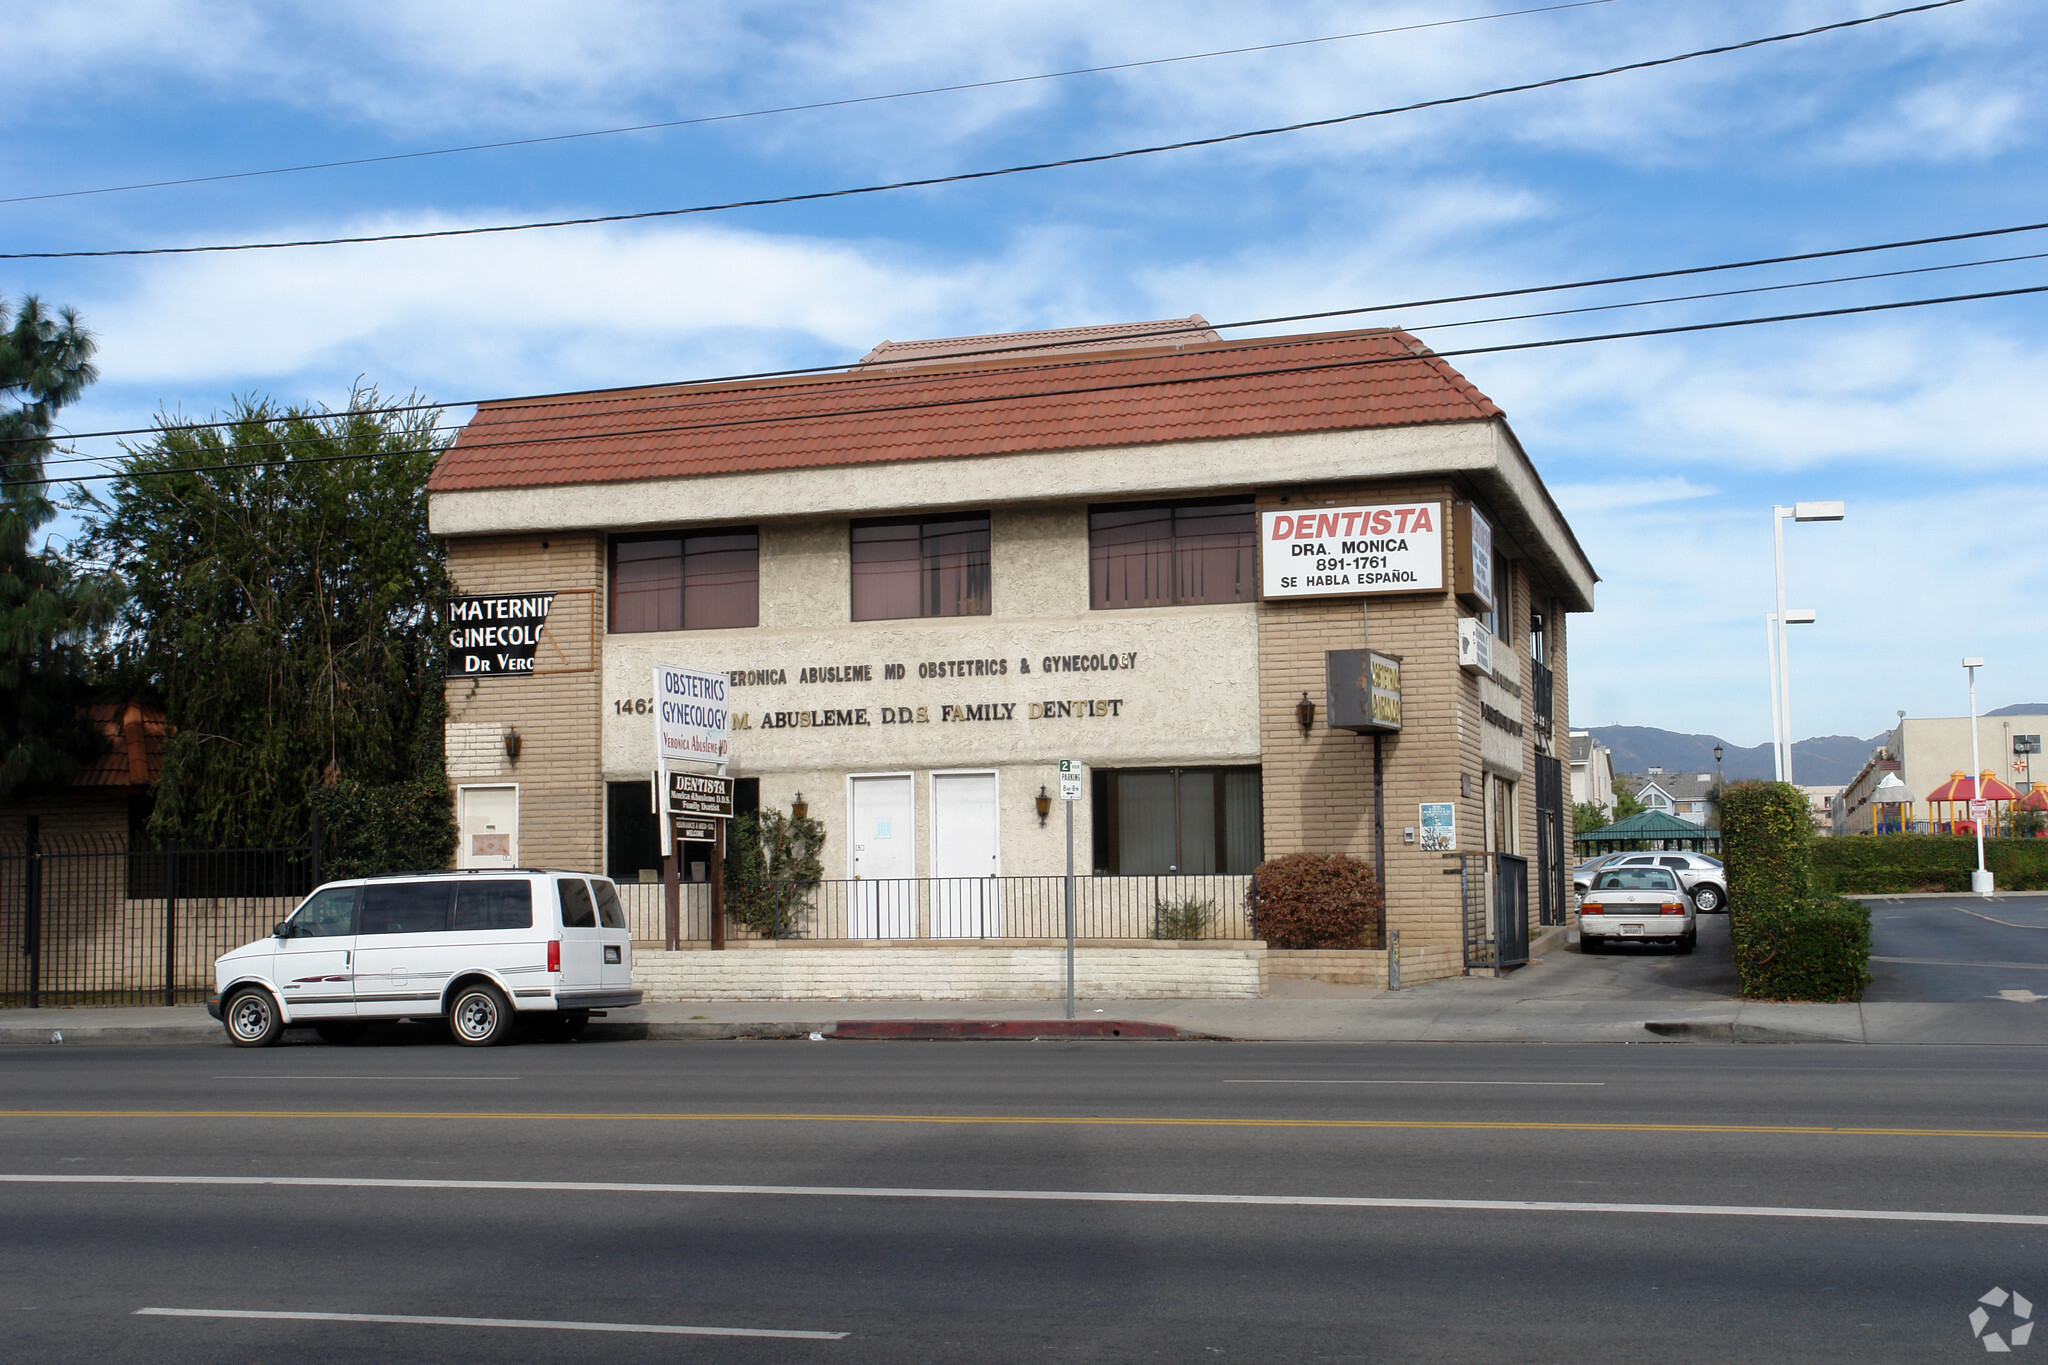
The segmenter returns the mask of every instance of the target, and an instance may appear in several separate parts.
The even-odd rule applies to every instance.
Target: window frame
[[[993,551],[992,516],[987,510],[948,512],[851,519],[848,524],[848,619],[852,622],[947,619],[993,615]],[[861,565],[856,548],[860,531],[914,527],[917,545],[916,592],[917,612],[910,614],[862,614]],[[977,566],[982,575],[979,610],[933,611],[939,595],[938,575],[950,572],[966,574],[970,588]],[[933,549],[933,542],[945,535],[975,534],[972,529],[935,532],[929,528],[945,526],[980,520],[982,562],[978,566],[970,559],[957,566],[947,566],[944,552]]]
[[[761,540],[759,525],[718,525],[611,534],[606,540],[606,634],[642,634],[692,630],[751,629],[760,626]],[[690,542],[740,536],[752,537],[753,573],[753,608],[751,621],[728,624],[693,624],[688,609],[690,594]],[[667,541],[675,545],[675,577],[672,585],[664,585],[659,591],[674,594],[675,627],[656,626],[622,629],[619,624],[619,548],[623,545],[645,544]]]
[[[1091,825],[1091,868],[1099,875],[1127,876],[1178,875],[1248,875],[1264,858],[1263,827],[1263,766],[1259,764],[1194,764],[1182,766],[1103,768],[1090,769]],[[1205,775],[1212,781],[1212,826],[1214,841],[1211,851],[1217,871],[1209,873],[1174,872],[1136,873],[1123,871],[1117,785],[1126,774],[1167,774],[1173,778],[1175,811],[1170,823],[1174,834],[1176,869],[1186,862],[1181,814],[1182,782],[1188,776]],[[1258,801],[1253,827],[1256,844],[1250,866],[1239,872],[1227,871],[1229,844],[1223,778],[1233,773],[1253,773]]]
[[[1205,498],[1163,499],[1091,504],[1087,507],[1089,548],[1089,607],[1091,611],[1145,610],[1179,606],[1226,605],[1258,601],[1258,526],[1256,501],[1248,494]],[[1164,510],[1167,528],[1163,544],[1171,591],[1170,600],[1108,601],[1105,561],[1098,558],[1098,534],[1108,528],[1097,527],[1096,517],[1117,512],[1133,513]],[[1236,551],[1239,556],[1238,595],[1230,597],[1182,594],[1183,536],[1179,525],[1184,516],[1240,507],[1246,519]],[[1192,542],[1196,533],[1190,532],[1186,538]]]

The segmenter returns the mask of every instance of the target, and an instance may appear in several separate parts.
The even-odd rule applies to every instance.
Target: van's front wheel
[[[506,1040],[511,1030],[512,1011],[504,995],[495,987],[486,983],[477,983],[460,989],[452,1002],[448,1016],[452,1036],[458,1044],[480,1047],[496,1045]]]
[[[247,986],[230,997],[222,1008],[222,1016],[230,1041],[238,1047],[268,1047],[277,1042],[282,1030],[281,1015],[275,1002],[264,989]]]

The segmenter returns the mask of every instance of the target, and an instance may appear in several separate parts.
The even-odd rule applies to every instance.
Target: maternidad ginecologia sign
[[[1260,518],[1262,594],[1265,599],[1432,591],[1444,588],[1444,507],[1438,501],[1408,504],[1326,507],[1264,512]]]
[[[528,594],[454,597],[447,601],[447,678],[533,674],[537,643],[547,620],[554,592]]]

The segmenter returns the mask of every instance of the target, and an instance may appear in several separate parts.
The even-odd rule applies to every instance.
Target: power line
[[[1104,163],[1168,152],[1217,146],[1258,138],[1343,125],[1367,119],[1473,102],[1498,96],[1556,87],[1834,32],[1960,4],[1966,0],[1928,0],[1924,3],[1860,18],[1581,73],[1323,119],[1110,152],[880,184],[676,208],[517,223],[378,234],[192,246],[0,253],[0,260],[86,259],[223,253],[467,237],[658,219],[837,199],[991,179],[1005,176]]]
[[[237,172],[0,198],[0,205],[201,184],[395,162],[629,134],[1009,86],[1388,35],[1608,4],[1616,0],[1571,0],[1565,3],[1364,31],[975,82],[586,131]]]
[[[1953,243],[2048,230],[2048,221],[1917,238],[1557,283],[1207,324],[1213,330],[1228,330],[1467,302],[1474,302],[1754,268]],[[362,415],[370,412],[397,413],[467,407],[490,403],[496,409],[584,404],[608,394],[669,387],[697,386],[852,371],[852,361],[825,365],[789,368],[508,399],[477,398],[366,409],[345,409],[319,415],[323,418]],[[64,433],[61,437],[0,438],[0,444],[57,439],[69,440],[154,434],[165,428],[151,427]],[[1042,343],[1023,342],[955,353],[938,359],[955,362],[1044,349]],[[864,369],[887,369],[934,364],[934,357],[913,357],[864,363]],[[1155,340],[1174,335],[1171,330],[1099,335],[1094,341]],[[188,431],[241,425],[248,418],[179,423],[176,429]],[[1068,364],[1109,363],[1105,361],[1069,359]]]
[[[1998,258],[1674,296],[1629,301],[1578,308],[1429,324],[1405,330],[1422,332],[1662,305],[1899,277],[2043,259],[2048,259],[2048,251]],[[1048,357],[1046,363],[1032,369],[1081,369],[1117,362],[1115,357],[1092,358],[1070,355]],[[319,421],[414,408],[359,409],[327,414],[282,414],[270,421]],[[83,455],[71,447],[62,452],[75,458],[45,461],[43,467],[107,462],[121,457],[114,455]],[[625,428],[599,434],[593,439],[618,439],[694,428],[657,427]],[[248,424],[253,418],[227,422],[183,424],[151,431],[185,432]],[[635,407],[636,416],[702,405],[698,401],[651,403]],[[1301,343],[1298,338],[1280,338],[1258,343],[1240,344],[1232,354]],[[273,440],[236,445],[238,451],[283,448],[290,441]],[[494,431],[516,423],[549,420],[545,417],[500,419],[490,424]],[[872,390],[878,379],[849,372],[847,378]],[[464,424],[434,424],[432,432],[459,432]],[[763,390],[746,390],[735,396],[739,400]],[[912,374],[910,380],[926,378],[929,374]],[[503,407],[492,407],[493,414],[509,410]]]
[[[2048,293],[2048,284],[2000,290],[1720,321],[1398,355],[1039,391],[1031,394],[1005,394],[831,410],[783,416],[719,420],[616,433],[580,433],[551,437],[524,437],[490,444],[492,449],[546,446],[576,441],[718,429],[962,407],[1024,398],[1039,399],[1182,386],[1194,384],[1409,363],[1423,363],[1466,356],[1495,354],[1748,327]],[[225,472],[249,469],[439,452],[440,447],[415,447],[324,456],[151,469],[78,476],[62,481],[78,484],[116,479]],[[0,482],[1,488],[46,482],[50,480],[12,480]]]

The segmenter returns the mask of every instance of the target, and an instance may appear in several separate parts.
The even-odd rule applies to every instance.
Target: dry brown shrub
[[[1382,905],[1382,894],[1371,866],[1351,856],[1298,853],[1264,862],[1256,871],[1249,897],[1256,935],[1274,949],[1376,947],[1376,913]]]

